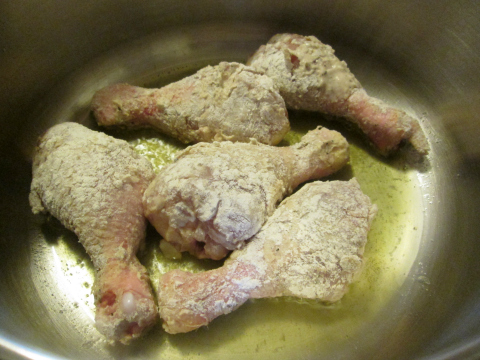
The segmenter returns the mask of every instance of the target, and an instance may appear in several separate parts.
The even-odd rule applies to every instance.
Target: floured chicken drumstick
[[[398,148],[403,141],[409,141],[419,153],[424,154],[428,153],[428,143],[417,121],[403,111],[394,108],[375,98],[369,97],[359,82],[350,71],[344,61],[340,61],[334,54],[334,50],[328,45],[323,44],[314,36],[303,36],[292,34],[277,34],[266,45],[262,45],[247,63],[256,70],[272,78],[283,96],[288,108],[321,112],[345,118],[354,123],[360,128],[383,155],[387,155]]]
[[[132,338],[139,336],[144,329],[154,324],[157,319],[157,311],[146,270],[137,259],[136,253],[145,235],[146,224],[142,204],[142,194],[154,176],[150,163],[134,152],[126,142],[86,128],[76,123],[63,123],[53,127],[41,138],[33,160],[33,178],[31,186],[30,203],[34,213],[48,212],[61,221],[64,226],[75,233],[91,258],[96,271],[94,290],[96,306],[96,325],[99,331],[112,341],[117,340],[127,344]]]
[[[348,291],[348,286],[361,270],[363,253],[370,225],[377,209],[362,192],[357,181],[353,179],[349,181],[315,182],[309,183],[282,203],[262,228],[243,249],[235,251],[221,268],[195,274],[179,270],[169,271],[160,278],[159,289],[159,309],[165,330],[170,333],[187,332],[206,325],[218,316],[232,312],[250,298],[262,298],[288,296],[333,302],[338,300]]]
[[[308,132],[299,143],[288,147],[276,147],[255,143],[237,143],[225,142],[203,143],[192,146],[181,152],[174,163],[164,168],[147,189],[144,195],[145,214],[152,224],[163,237],[179,251],[188,251],[199,258],[222,259],[229,251],[240,248],[243,243],[257,233],[284,196],[292,192],[300,183],[332,174],[348,162],[348,145],[345,139],[337,132],[323,128]]]
[[[92,101],[92,109],[99,125],[105,126],[142,127],[152,127],[185,143],[207,142],[227,140],[249,142],[252,137],[262,143],[273,145],[279,143],[290,128],[287,112],[284,101],[271,79],[242,64],[223,62],[216,66],[207,66],[193,75],[159,89],[148,89],[122,84],[109,86],[97,92]]]

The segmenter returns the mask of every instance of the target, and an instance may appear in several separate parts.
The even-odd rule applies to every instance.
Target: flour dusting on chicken
[[[361,270],[364,250],[370,225],[378,209],[361,190],[357,180],[347,181],[315,182],[307,184],[297,192],[284,200],[262,228],[243,249],[234,251],[221,268],[194,274],[179,270],[170,271],[160,278],[158,294],[160,314],[165,330],[170,333],[187,332],[206,325],[218,316],[229,313],[251,298],[290,296],[328,301],[338,301],[347,291],[349,286]]]
[[[146,270],[137,259],[136,254],[145,237],[146,221],[143,211],[142,200],[143,193],[154,176],[150,163],[135,152],[126,142],[86,128],[77,123],[63,123],[50,128],[40,140],[34,156],[33,165],[33,177],[31,185],[30,202],[34,213],[47,212],[60,220],[65,227],[75,233],[91,258],[96,272],[94,290],[96,309],[95,319],[97,328],[109,340],[127,343],[155,323],[157,319],[157,311]]]

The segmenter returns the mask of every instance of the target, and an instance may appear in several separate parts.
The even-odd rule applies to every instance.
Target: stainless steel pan
[[[207,358],[238,359],[477,359],[480,355],[480,223],[478,216],[480,193],[479,115],[477,102],[480,79],[480,4],[474,1],[299,1],[293,2],[255,1],[110,1],[77,3],[73,1],[16,2],[8,0],[0,3],[0,102],[1,140],[0,174],[0,359],[203,359]],[[332,45],[362,82],[368,92],[419,117],[431,145],[431,154],[420,163],[406,150],[388,160],[377,157],[361,138],[315,114],[291,112],[292,127],[300,132],[320,124],[344,131],[353,148],[351,166],[337,177],[357,176],[363,188],[380,207],[379,217],[373,225],[363,275],[341,302],[332,306],[286,299],[249,302],[232,314],[215,320],[209,327],[190,334],[169,336],[158,326],[130,346],[107,346],[93,327],[92,266],[76,238],[53,219],[33,216],[27,203],[31,173],[30,155],[38,135],[54,123],[71,120],[95,127],[87,108],[93,91],[112,82],[126,81],[145,86],[160,86],[221,60],[242,61],[277,31],[311,34]],[[145,252],[140,256],[155,278],[168,266],[181,266],[167,262],[157,250],[158,236],[150,230]],[[191,261],[187,265],[196,268],[211,266]]]

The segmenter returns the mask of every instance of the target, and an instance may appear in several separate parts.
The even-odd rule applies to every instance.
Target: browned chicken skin
[[[61,221],[64,226],[75,233],[91,258],[96,271],[94,290],[96,306],[96,327],[109,341],[120,341],[126,343],[157,321],[157,311],[146,270],[137,259],[136,254],[145,236],[146,222],[142,205],[142,194],[154,176],[150,163],[136,154],[126,142],[86,128],[76,123],[64,123],[51,127],[41,139],[33,159],[33,178],[31,186],[30,203],[34,213],[48,212]]]
[[[197,144],[180,153],[174,163],[164,168],[147,189],[144,195],[145,214],[160,234],[179,251],[187,251],[200,258],[222,259],[229,251],[237,249],[257,232],[284,196],[290,194],[300,183],[329,175],[343,167],[348,162],[348,145],[345,139],[337,132],[322,128],[308,132],[299,143],[288,147],[276,147],[255,143],[240,143],[222,142]]]
[[[262,228],[243,249],[234,251],[221,268],[194,274],[179,270],[170,271],[161,277],[159,284],[159,309],[165,330],[170,333],[187,332],[208,324],[218,316],[230,313],[251,298],[290,296],[334,302],[340,299],[348,290],[348,286],[361,270],[364,249],[371,222],[376,213],[376,208],[362,192],[357,181],[353,179],[349,181],[315,182],[307,184],[297,192],[284,200]]]
[[[150,127],[186,143],[207,142],[227,140],[249,142],[252,137],[262,143],[273,145],[279,143],[290,129],[287,112],[284,101],[271,79],[242,64],[223,62],[216,66],[209,66],[200,70],[195,74],[179,81],[158,89],[147,89],[126,84],[120,84],[109,86],[98,91],[92,101],[92,109],[99,125],[106,126],[117,126],[133,128]]]
[[[252,57],[248,60],[247,64],[259,72],[269,76],[279,88],[288,108],[320,112],[345,118],[358,126],[366,135],[381,154],[387,155],[396,150],[402,142],[409,141],[419,153],[424,154],[428,152],[428,143],[417,120],[403,112],[390,106],[378,99],[368,96],[360,83],[350,71],[345,62],[338,59],[330,46],[322,43],[315,36],[304,36],[293,34],[278,34],[271,38],[266,45],[262,45]]]

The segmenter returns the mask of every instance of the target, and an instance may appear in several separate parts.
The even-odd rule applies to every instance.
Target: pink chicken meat
[[[92,109],[99,125],[106,126],[118,126],[131,128],[150,127],[186,143],[208,142],[225,140],[249,142],[252,137],[262,143],[273,145],[279,143],[290,128],[287,112],[284,101],[271,79],[242,64],[223,62],[216,66],[207,66],[193,75],[158,89],[149,89],[123,84],[112,85],[97,91],[92,100]]]
[[[171,334],[191,331],[208,324],[217,317],[232,312],[249,299],[288,296],[334,302],[338,300],[347,292],[349,285],[361,271],[364,248],[371,222],[376,213],[376,207],[361,190],[357,180],[347,181],[315,182],[307,184],[297,192],[284,200],[262,228],[243,249],[234,251],[221,268],[195,274],[179,270],[169,271],[160,278],[158,294],[160,315],[165,330]]]
[[[278,34],[271,38],[266,45],[262,45],[248,61],[248,65],[273,79],[285,101],[288,108],[301,110],[316,111],[344,118],[355,124],[370,140],[382,155],[387,155],[393,152],[404,142],[410,142],[419,153],[424,154],[428,152],[428,143],[417,120],[403,111],[390,106],[378,99],[369,96],[362,87],[360,83],[350,71],[345,62],[338,59],[329,45],[324,44],[313,36],[304,36],[293,34]]]
[[[276,147],[255,143],[243,143],[221,142],[196,144],[181,152],[173,163],[163,169],[147,189],[144,195],[145,214],[151,223],[163,237],[179,251],[187,251],[200,258],[222,259],[231,251],[240,248],[244,242],[256,234],[284,196],[289,194],[301,183],[329,175],[343,167],[348,161],[348,144],[343,136],[337,132],[322,128],[310,131],[297,144],[286,147]]]
[[[48,212],[61,221],[64,226],[75,233],[91,258],[96,271],[94,290],[96,309],[95,319],[98,330],[110,341],[119,341],[125,343],[138,336],[157,321],[158,313],[146,271],[135,255],[145,236],[146,224],[142,204],[142,194],[154,176],[150,163],[136,154],[126,142],[89,129],[77,123],[63,123],[50,128],[40,140],[33,161],[33,179],[31,184],[30,203],[34,213]]]

